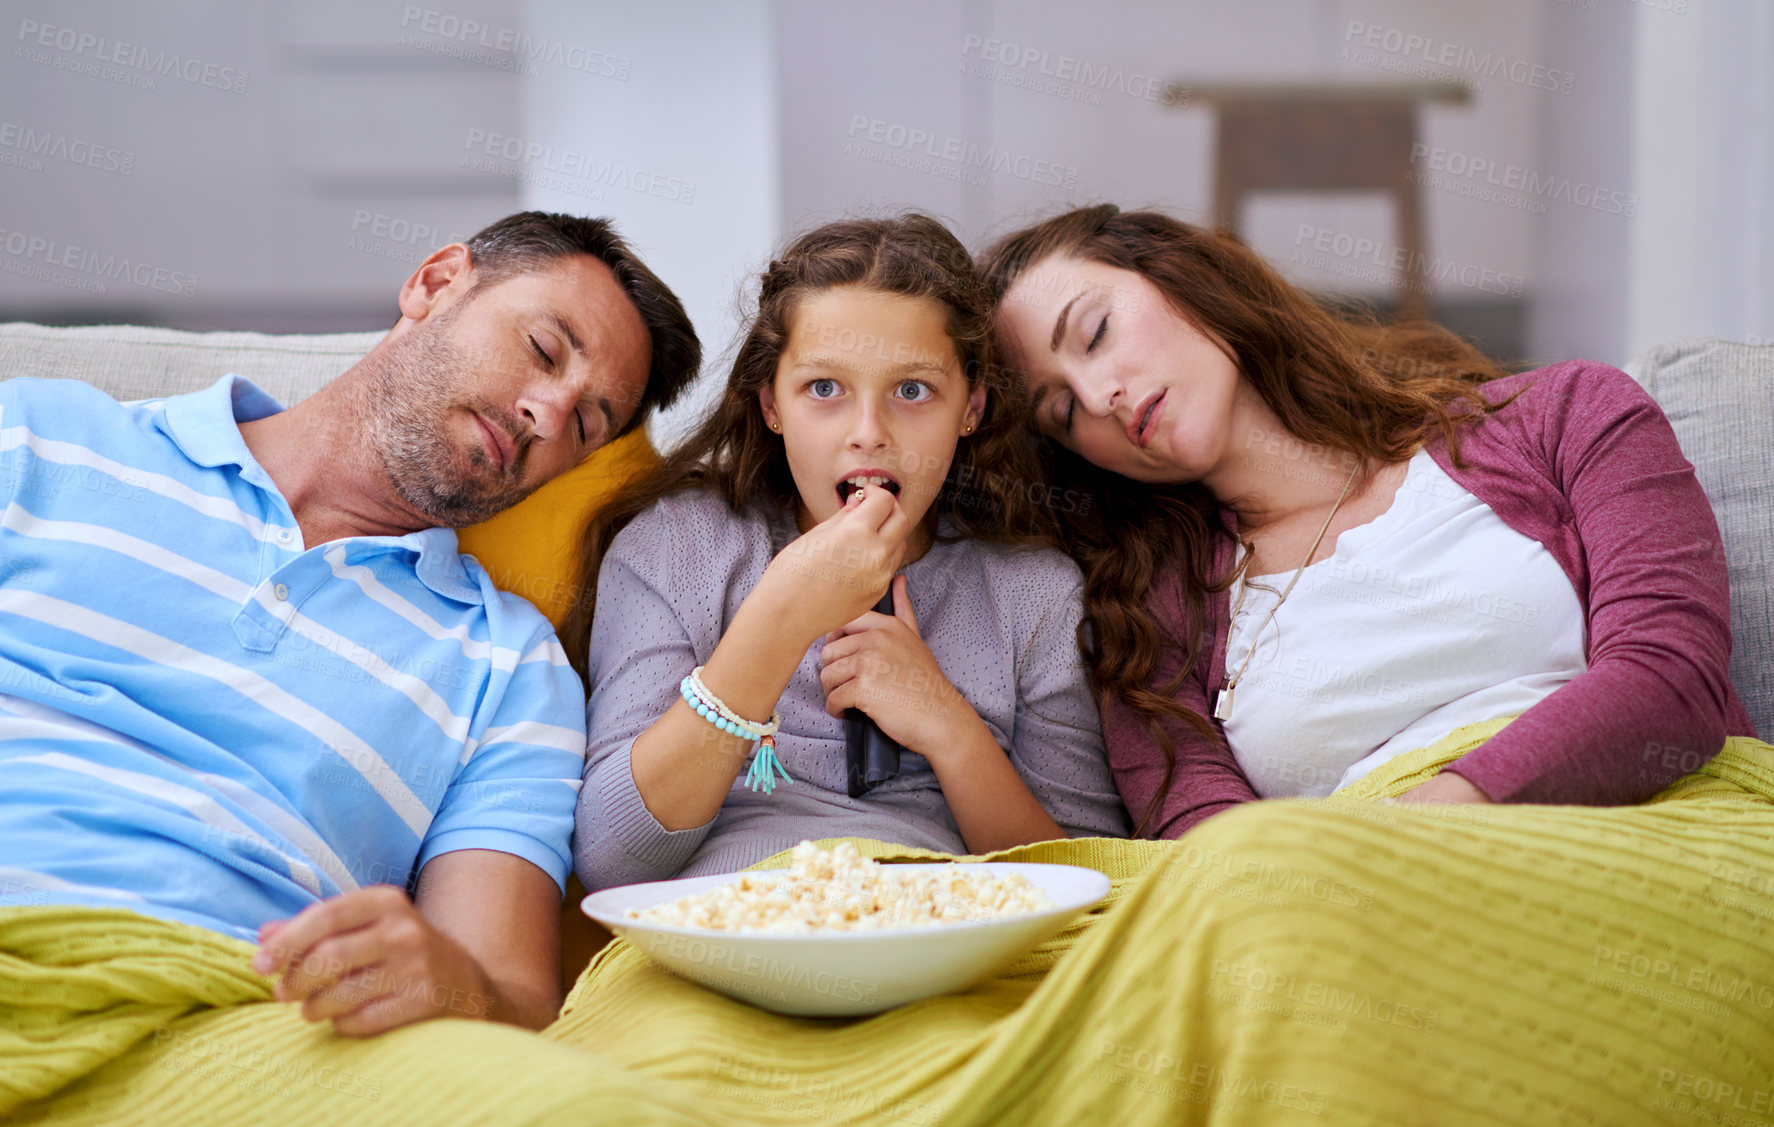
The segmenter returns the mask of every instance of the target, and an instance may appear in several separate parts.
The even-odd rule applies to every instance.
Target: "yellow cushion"
[[[571,470],[543,486],[519,504],[484,522],[458,531],[461,553],[474,556],[486,569],[498,587],[532,601],[558,629],[577,594],[579,553],[582,533],[590,514],[630,477],[657,465],[658,459],[643,428],[639,428],[601,448]]]

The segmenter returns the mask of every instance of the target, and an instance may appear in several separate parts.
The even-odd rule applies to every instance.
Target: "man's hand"
[[[309,1021],[332,1019],[336,1030],[346,1036],[369,1036],[416,1021],[443,1016],[488,1018],[494,1002],[493,987],[478,963],[463,946],[430,923],[401,889],[388,884],[354,890],[311,905],[290,919],[265,923],[259,931],[260,947],[251,964],[257,973],[279,977],[274,994],[280,1002],[303,1001],[302,1014]]]

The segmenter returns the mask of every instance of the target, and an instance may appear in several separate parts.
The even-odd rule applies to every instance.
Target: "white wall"
[[[1211,204],[1214,113],[1199,103],[1178,108],[1138,96],[1148,84],[1328,80],[1371,83],[1401,78],[1348,51],[1351,24],[1393,29],[1498,55],[1543,62],[1540,28],[1547,0],[1503,0],[1483,5],[1415,0],[1133,0],[1107,7],[1050,0],[919,0],[884,7],[861,0],[778,0],[778,38],[783,78],[783,204],[785,225],[796,230],[838,215],[910,206],[944,216],[971,245],[1068,206],[1107,200],[1204,219]],[[1472,107],[1425,109],[1421,119],[1425,143],[1504,166],[1533,166],[1540,114],[1553,94],[1504,81],[1487,81]],[[1291,262],[1301,221],[1393,242],[1392,214],[1383,197],[1259,196],[1246,210],[1246,237],[1308,285],[1373,292],[1387,287]],[[1430,252],[1530,280],[1535,267],[1536,216],[1445,190],[1424,189]],[[939,155],[949,137],[1019,160],[1033,173],[1036,160],[1061,169],[1059,177],[976,171]],[[1103,87],[1044,78],[1064,57],[1122,78]],[[875,125],[933,136],[925,145],[866,144]],[[1015,59],[1031,51],[1046,57],[1023,66],[1003,63],[1008,44]],[[1063,93],[1030,86],[1047,80]],[[1455,285],[1449,297],[1473,297]]]
[[[95,0],[77,5],[21,0],[0,24],[0,229],[28,237],[0,241],[0,318],[59,320],[124,320],[199,328],[224,326],[286,331],[362,329],[393,324],[397,286],[424,253],[515,209],[518,194],[512,181],[466,171],[460,162],[468,129],[509,130],[517,125],[517,73],[438,52],[452,42],[423,34],[400,0],[307,0],[302,5],[270,6],[203,0],[151,5],[129,0]],[[451,0],[450,13],[495,28],[519,24],[518,0]],[[95,163],[77,163],[55,153],[86,155],[101,152]],[[159,73],[174,60],[185,73]]]
[[[1141,0],[1093,6],[1050,0],[748,0],[623,4],[610,0],[320,0],[270,7],[206,0],[16,0],[0,30],[0,287],[0,317],[321,332],[390,323],[395,289],[423,253],[524,205],[611,215],[689,303],[719,382],[743,287],[784,235],[838,215],[916,206],[950,219],[970,245],[1066,206],[1107,199],[1203,219],[1210,201],[1214,114],[1199,104],[1176,109],[1138,96],[1143,83],[1285,80],[1390,81],[1461,72],[1407,51],[1362,55],[1354,24],[1573,74],[1569,94],[1489,77],[1473,105],[1422,111],[1426,143],[1554,186],[1524,208],[1460,191],[1486,184],[1451,174],[1425,192],[1430,254],[1525,279],[1530,356],[1625,360],[1653,341],[1694,334],[1774,340],[1774,3],[1764,0]],[[1302,221],[1387,242],[1392,217],[1377,197],[1268,196],[1247,207],[1247,236],[1306,285],[1380,290],[1294,261]],[[46,25],[247,76],[242,95],[123,64],[94,75],[95,50],[36,43]],[[987,40],[1117,74],[1120,88],[1037,90],[1042,67],[983,59]],[[951,137],[1025,170],[978,170],[939,155]],[[937,157],[869,143],[876,126],[928,134]],[[150,285],[51,263],[51,244],[62,258],[147,268]],[[521,34],[605,71],[501,46]],[[668,444],[707,397],[705,393],[655,428]],[[29,139],[100,156],[95,167],[34,150]],[[1583,206],[1572,193],[1632,201],[1630,214]],[[1443,304],[1483,295],[1441,285]],[[514,159],[479,147],[516,139]],[[197,280],[194,293],[173,293],[173,276]]]
[[[556,69],[523,88],[522,131],[526,142],[551,148],[551,156],[525,162],[541,179],[524,185],[524,206],[610,216],[640,254],[685,303],[705,348],[704,376],[681,404],[655,419],[648,432],[662,450],[676,442],[725,383],[728,354],[739,324],[741,286],[766,266],[777,238],[779,219],[776,67],[771,6],[766,0],[733,0],[717,4],[686,0],[653,0],[645,5],[567,0],[528,0],[525,25],[572,42],[590,44],[630,62],[625,80],[609,81]]]
[[[1567,205],[1536,228],[1535,295],[1529,323],[1528,356],[1542,362],[1581,357],[1620,365],[1628,360],[1628,298],[1631,240],[1641,222],[1634,175],[1633,95],[1635,79],[1633,46],[1638,8],[1621,0],[1600,0],[1594,10],[1566,4],[1546,4],[1546,50],[1577,75],[1579,84],[1570,97],[1547,103],[1535,165],[1545,176],[1580,187],[1627,195],[1621,213]]]
[[[1633,100],[1634,171],[1642,207],[1631,245],[1629,352],[1634,354],[1661,341],[1689,335],[1721,336],[1729,339],[1774,341],[1774,164],[1774,7],[1763,0],[1688,0],[1681,12],[1648,6],[1639,13],[1635,39],[1637,80]]]

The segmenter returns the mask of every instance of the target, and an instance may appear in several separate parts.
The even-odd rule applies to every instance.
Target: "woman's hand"
[[[884,487],[871,485],[847,499],[840,510],[789,544],[768,566],[756,589],[766,592],[767,599],[784,617],[782,625],[809,640],[845,627],[877,602],[905,557],[911,523],[895,496]]]
[[[894,612],[892,616],[870,610],[827,635],[821,655],[821,683],[827,694],[826,711],[838,718],[853,707],[869,715],[885,734],[934,763],[970,714],[977,721],[976,715],[942,672],[933,654],[922,640],[909,597],[906,576],[898,575],[893,578]]]
[[[331,1018],[338,1033],[349,1036],[368,1036],[417,1021],[444,1016],[488,1019],[494,1003],[493,986],[468,950],[430,923],[401,888],[382,885],[354,890],[310,905],[292,918],[265,923],[260,930],[260,948],[251,962],[256,973],[279,978],[274,993],[279,1002],[302,1001],[302,1016],[313,1023]]]
[[[1391,800],[1400,803],[1491,803],[1490,799],[1480,789],[1460,775],[1444,771]]]

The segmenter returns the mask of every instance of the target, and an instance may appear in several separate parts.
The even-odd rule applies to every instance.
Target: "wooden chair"
[[[1427,260],[1418,186],[1412,178],[1412,152],[1417,140],[1417,106],[1423,102],[1466,104],[1471,97],[1468,87],[1454,82],[1352,85],[1334,83],[1188,86],[1188,98],[1173,105],[1213,104],[1218,112],[1213,219],[1217,225],[1237,232],[1243,198],[1256,191],[1381,191],[1392,197],[1396,218],[1396,243],[1407,265],[1400,273],[1397,314],[1400,320],[1429,317],[1428,288],[1422,269]]]

